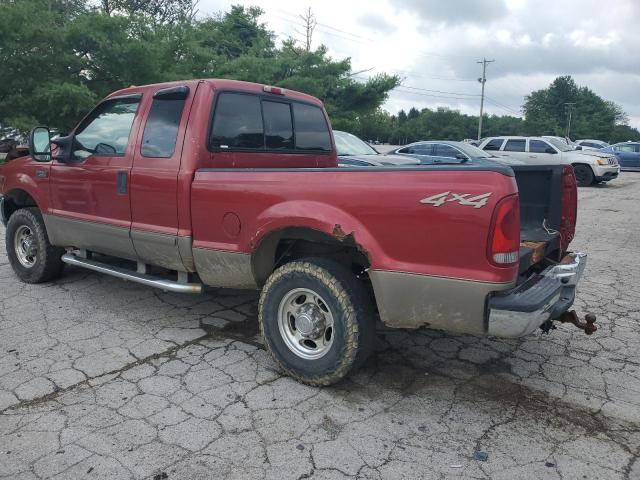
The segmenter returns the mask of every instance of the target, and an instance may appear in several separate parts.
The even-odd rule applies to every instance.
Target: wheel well
[[[263,239],[258,248],[252,256],[252,268],[257,284],[262,286],[274,269],[287,262],[299,258],[312,256],[332,259],[348,267],[357,275],[363,274],[370,264],[366,251],[356,243],[353,234],[346,235],[337,225],[333,235],[312,229],[299,227],[289,227],[273,232]]]
[[[578,162],[571,165],[574,167],[579,166],[583,166],[588,167],[592,170],[593,170],[592,166],[588,164],[584,163],[580,163]]]
[[[18,189],[10,192],[4,196],[3,211],[4,217],[7,221],[14,212],[22,208],[29,207],[36,207],[38,206],[34,199],[26,191]]]

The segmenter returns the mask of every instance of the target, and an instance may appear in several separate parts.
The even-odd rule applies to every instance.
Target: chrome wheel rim
[[[280,334],[288,348],[298,357],[309,360],[314,360],[322,357],[327,354],[333,344],[334,334],[334,319],[326,301],[315,291],[304,288],[297,288],[287,293],[280,303],[278,311],[278,323]]]
[[[14,241],[14,249],[18,260],[21,265],[26,268],[32,268],[35,264],[37,260],[37,244],[36,239],[30,227],[22,224],[15,232]]]

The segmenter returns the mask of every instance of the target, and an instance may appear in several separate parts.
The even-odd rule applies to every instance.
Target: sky
[[[208,15],[229,9],[231,4],[258,5],[265,11],[262,21],[281,39],[291,36],[303,40],[300,16],[310,7],[318,21],[313,38],[313,47],[324,44],[333,58],[351,57],[353,71],[361,72],[356,79],[383,72],[402,77],[402,86],[393,91],[383,107],[393,114],[402,109],[446,106],[475,116],[479,113],[482,65],[477,62],[484,58],[496,61],[487,65],[485,113],[519,115],[526,94],[545,87],[559,75],[572,75],[579,85],[587,86],[604,98],[618,103],[628,115],[630,126],[640,127],[640,0],[371,0],[307,0],[295,1],[273,0],[200,0],[198,7],[200,15]]]

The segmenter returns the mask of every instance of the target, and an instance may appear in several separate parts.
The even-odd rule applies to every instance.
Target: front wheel
[[[594,182],[594,175],[592,169],[587,165],[583,165],[579,164],[573,166],[576,179],[578,186],[591,186]]]
[[[367,358],[373,349],[375,338],[375,322],[369,298],[364,287],[351,272],[339,264],[329,260],[314,258],[310,258],[288,263],[273,272],[263,289],[259,304],[259,322],[266,346],[273,358],[287,374],[306,384],[315,385],[330,385],[342,379]]]
[[[16,275],[23,281],[27,283],[40,283],[50,281],[60,276],[64,266],[61,257],[65,251],[50,244],[42,216],[37,208],[30,207],[21,209],[12,214],[7,224],[6,233],[6,249],[9,261]]]

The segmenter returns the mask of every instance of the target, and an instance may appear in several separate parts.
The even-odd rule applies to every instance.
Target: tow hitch
[[[588,335],[590,335],[597,331],[598,327],[595,323],[596,321],[596,316],[593,314],[585,314],[585,321],[580,320],[575,310],[571,310],[564,313],[559,317],[556,320],[563,323],[571,323],[578,328],[582,330]]]

